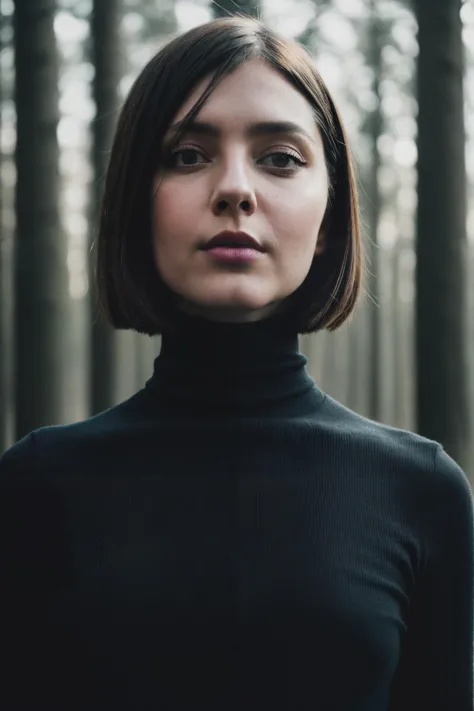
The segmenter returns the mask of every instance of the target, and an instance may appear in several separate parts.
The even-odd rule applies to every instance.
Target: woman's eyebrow
[[[314,145],[316,144],[314,138],[304,129],[296,123],[289,121],[263,121],[249,124],[246,128],[247,135],[254,136],[284,134],[298,134]],[[185,134],[203,135],[215,138],[221,137],[223,131],[216,124],[196,120],[189,122],[185,128]],[[171,125],[170,132],[175,133],[181,130],[186,122],[182,120]]]

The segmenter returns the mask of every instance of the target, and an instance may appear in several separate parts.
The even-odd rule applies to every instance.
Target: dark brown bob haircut
[[[322,137],[329,180],[329,200],[322,226],[323,251],[315,257],[305,281],[287,300],[285,313],[296,333],[303,334],[323,329],[334,330],[343,324],[354,309],[361,282],[362,260],[356,181],[342,121],[324,82],[314,67],[310,56],[299,44],[281,37],[256,20],[243,17],[213,20],[174,38],[152,58],[134,82],[120,114],[112,147],[103,196],[97,245],[96,277],[99,306],[110,323],[117,329],[131,329],[152,336],[173,328],[176,297],[159,275],[153,255],[151,210],[152,182],[164,159],[164,137],[174,117],[194,88],[204,79],[211,78],[209,86],[186,116],[178,141],[221,79],[250,59],[260,58],[273,67],[310,102]]]

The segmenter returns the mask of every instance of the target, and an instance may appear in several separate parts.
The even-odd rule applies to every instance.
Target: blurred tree
[[[211,6],[214,18],[225,17],[236,14],[244,14],[256,17],[261,17],[261,0],[211,0]]]
[[[103,185],[119,102],[118,95],[119,84],[122,74],[119,34],[121,15],[121,0],[94,0],[91,13],[90,54],[94,70],[92,86],[92,94],[96,109],[96,115],[91,125],[92,133],[92,151],[93,177],[91,200],[91,216],[90,225],[92,236],[96,234],[99,222],[100,205],[103,189]],[[95,285],[95,241],[91,253],[93,260],[90,283],[90,292],[92,304],[92,325],[91,404],[92,414],[102,411],[115,404],[116,397],[115,390],[118,374],[117,332],[106,321],[98,311],[96,300],[97,295]]]
[[[155,0],[125,0],[125,4],[128,10],[133,10],[139,13],[143,20],[142,28],[137,34],[137,41],[141,46],[145,45],[149,46],[154,53],[178,31],[175,2],[174,0],[160,0],[159,7]],[[160,350],[161,336],[149,337],[143,334],[135,334],[136,342],[136,387],[142,387],[153,371],[153,362]]]
[[[8,346],[8,337],[6,321],[6,313],[7,305],[11,300],[11,295],[6,283],[5,277],[7,276],[6,259],[6,253],[3,227],[3,223],[0,219],[0,456],[7,446],[7,419],[8,415],[7,410],[7,394],[6,361],[5,356]],[[1,5],[0,6],[0,54],[3,43],[3,36],[2,32],[3,24],[3,15]],[[2,99],[2,74],[0,70],[0,106]],[[0,215],[2,215],[1,206],[2,196],[0,183]],[[1,133],[1,111],[0,113],[0,135]],[[2,162],[2,155],[0,154],[0,166]]]
[[[140,39],[145,40],[154,39],[163,37],[167,39],[171,35],[177,31],[177,25],[174,0],[160,0],[158,8],[157,0],[125,0],[125,4],[129,9],[133,9],[141,15],[144,20],[143,29],[140,33]]]
[[[92,157],[94,176],[91,200],[91,233],[95,236],[99,221],[99,213],[104,181],[120,103],[119,93],[120,81],[124,73],[123,49],[120,28],[123,10],[122,0],[94,0],[91,17],[91,44],[90,51],[94,69],[92,91],[96,109],[96,115],[92,123]],[[92,316],[91,408],[93,415],[112,406],[134,393],[136,381],[135,356],[136,344],[132,333],[115,330],[97,310],[95,280],[91,275],[90,284]],[[95,258],[95,249],[91,253]]]
[[[313,56],[317,56],[322,49],[327,49],[327,44],[319,29],[319,20],[322,13],[331,7],[333,0],[313,0],[311,4],[313,12],[305,27],[295,39],[299,42],[304,45],[306,49],[310,51]]]
[[[11,271],[11,246],[9,237],[6,233],[2,219],[0,225],[0,455],[11,443],[11,414],[13,402],[11,387],[12,374],[11,370],[12,360],[12,326],[11,311],[13,296],[12,292]],[[0,52],[3,47],[5,17],[0,6]],[[0,105],[3,97],[3,71],[0,77]],[[4,217],[1,208],[1,202],[3,202],[3,191],[0,187],[0,216]],[[0,155],[0,160],[3,165],[3,155]],[[0,115],[0,132],[1,130],[1,113]]]
[[[70,360],[69,341],[69,303],[67,257],[67,243],[61,228],[59,205],[59,149],[57,135],[59,117],[58,100],[58,57],[54,26],[56,7],[54,0],[37,0],[33,2],[15,1],[14,8],[15,97],[17,116],[17,139],[15,156],[17,173],[15,200],[17,227],[15,243],[15,290],[16,438],[21,437],[37,427],[65,422],[68,418],[68,372]]]
[[[461,0],[414,0],[418,26],[419,53],[417,71],[418,115],[418,201],[417,224],[416,306],[417,402],[418,431],[423,435],[441,442],[452,457],[465,467],[469,464],[469,438],[472,433],[471,414],[469,404],[465,266],[467,262],[465,140],[463,90],[464,65],[461,16]]]
[[[366,127],[370,137],[371,153],[371,163],[367,183],[368,250],[369,258],[368,284],[370,299],[370,336],[369,355],[371,367],[371,376],[368,382],[369,392],[369,416],[375,420],[382,420],[381,385],[381,373],[382,369],[380,339],[380,290],[379,281],[380,263],[378,237],[380,220],[382,209],[382,198],[379,179],[381,163],[379,148],[379,141],[384,129],[384,121],[381,102],[380,87],[383,74],[382,49],[387,39],[387,28],[378,16],[376,0],[371,0],[369,7],[368,46],[367,56],[369,65],[372,71],[372,90],[374,97],[374,107],[368,116]]]

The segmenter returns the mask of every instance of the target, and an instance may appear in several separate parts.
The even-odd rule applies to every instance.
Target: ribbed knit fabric
[[[438,444],[413,434],[371,422],[349,410],[318,389],[305,370],[307,360],[298,350],[298,339],[277,316],[254,324],[217,324],[183,314],[175,334],[165,333],[153,375],[142,390],[120,405],[78,424],[37,429],[11,448],[0,460],[2,694],[0,709],[112,711],[123,709],[166,711],[326,711],[473,711],[473,499],[466,476]]]

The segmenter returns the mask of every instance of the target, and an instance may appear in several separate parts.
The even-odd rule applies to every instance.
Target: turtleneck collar
[[[295,405],[304,412],[311,410],[323,397],[306,371],[307,358],[299,352],[298,335],[278,314],[256,322],[244,323],[217,322],[180,312],[173,331],[166,331],[162,334],[160,355],[154,360],[154,373],[145,386],[150,394],[181,414],[215,415],[232,414],[258,417],[266,414],[283,415],[290,409],[293,413]]]

